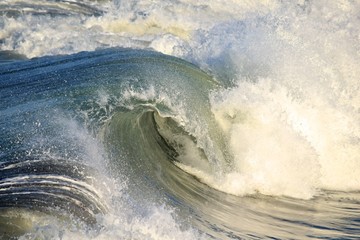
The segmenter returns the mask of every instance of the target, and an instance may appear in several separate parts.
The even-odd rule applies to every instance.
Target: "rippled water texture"
[[[360,2],[344,0],[334,2],[305,0],[286,3],[278,0],[250,1],[116,1],[59,1],[43,0],[31,1],[5,0],[0,3],[0,234],[3,239],[294,239],[357,239],[360,235],[360,81],[360,28]]]

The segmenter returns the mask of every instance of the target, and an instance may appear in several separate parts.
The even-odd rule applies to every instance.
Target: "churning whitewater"
[[[39,0],[34,1],[2,0],[0,7],[0,239],[312,239],[356,239],[360,237],[360,12],[360,1],[343,0],[334,2],[305,0],[285,2],[280,0],[244,1],[181,1]]]

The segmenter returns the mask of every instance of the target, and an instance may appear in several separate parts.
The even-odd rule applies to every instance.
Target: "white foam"
[[[130,239],[191,239],[201,239],[201,235],[197,232],[191,229],[181,229],[179,225],[172,215],[172,211],[163,206],[155,207],[145,216],[140,217],[138,216],[127,216],[127,221],[124,216],[110,215],[105,216],[105,221],[106,229],[94,239],[107,239],[111,238]]]
[[[31,213],[27,215],[23,215],[21,220],[25,221],[26,219],[31,220],[31,223],[22,223],[26,228],[27,233],[18,239],[96,239],[100,240],[105,239],[146,239],[159,240],[182,239],[207,239],[196,230],[189,228],[185,228],[179,224],[172,209],[162,205],[158,206],[134,206],[141,209],[135,210],[133,205],[127,205],[127,201],[123,199],[123,194],[125,194],[126,188],[117,188],[114,184],[112,191],[113,204],[109,209],[109,213],[102,216],[99,215],[97,219],[99,226],[94,228],[88,229],[78,222],[66,221],[52,217],[43,216],[39,217],[35,214]]]
[[[0,31],[0,39],[6,40],[1,45],[1,50],[13,50],[30,58],[48,55],[67,54],[82,51],[89,51],[101,47],[116,47],[151,48],[164,53],[185,57],[191,55],[191,48],[197,32],[208,29],[221,22],[234,18],[242,18],[249,13],[255,12],[265,14],[277,6],[276,1],[265,0],[256,2],[250,1],[235,1],[224,3],[220,1],[198,1],[194,3],[190,1],[181,1],[174,5],[172,1],[117,1],[105,2],[96,6],[104,11],[103,16],[78,16],[74,15],[53,17],[42,15],[38,16],[26,15],[15,18],[2,17],[3,27]],[[10,0],[8,4],[17,4]]]
[[[256,84],[250,83],[244,83],[233,89],[225,91],[216,96],[212,104],[215,115],[228,137],[231,151],[234,157],[234,169],[223,178],[222,186],[229,193],[240,195],[257,192],[272,195],[286,195],[296,197],[308,198],[313,195],[319,181],[319,165],[316,152],[308,141],[295,131],[288,119],[288,113],[293,110],[293,103],[287,96],[287,92],[280,87],[271,86],[272,81],[265,79]]]
[[[231,68],[236,68],[232,76],[237,87],[212,94],[212,108],[219,124],[227,135],[234,157],[234,170],[225,176],[221,188],[228,192],[239,195],[256,192],[273,195],[285,195],[309,199],[318,189],[359,190],[360,162],[360,98],[358,41],[355,35],[360,33],[357,25],[359,20],[354,19],[352,14],[355,9],[347,8],[345,4],[330,4],[326,10],[321,5],[313,4],[311,14],[305,18],[300,15],[293,19],[286,19],[286,24],[274,27],[261,25],[252,30],[246,27],[241,28],[250,33],[238,34],[238,41],[230,40],[230,52],[221,51],[218,55],[230,63]],[[234,24],[214,30],[220,32],[234,28]],[[219,39],[215,39],[212,48],[217,49]]]
[[[102,5],[106,13],[100,17],[77,16],[57,17],[25,15],[17,18],[1,17],[0,39],[4,39],[1,45],[1,50],[13,50],[30,57],[71,53],[103,47],[119,46],[123,47],[148,48],[184,58],[193,62],[236,85],[233,89],[220,91],[212,94],[212,108],[218,122],[226,134],[233,157],[233,170],[226,175],[221,183],[216,183],[228,192],[239,194],[255,192],[309,198],[319,189],[358,190],[360,172],[360,113],[360,86],[358,78],[360,74],[360,51],[359,38],[360,34],[359,3],[355,1],[300,1],[289,3],[268,0],[258,1],[194,1],[183,0],[175,3],[171,1],[113,1]],[[186,125],[190,116],[181,116]],[[202,135],[189,128],[194,135]],[[204,143],[205,152],[209,152]]]

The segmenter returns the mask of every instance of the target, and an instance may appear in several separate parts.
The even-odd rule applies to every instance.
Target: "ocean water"
[[[146,0],[35,0],[31,1],[1,0],[0,8],[0,239],[356,239],[360,238],[360,2],[355,0],[324,1],[238,0],[225,1]]]

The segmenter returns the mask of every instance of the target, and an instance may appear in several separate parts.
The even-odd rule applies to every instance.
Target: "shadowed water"
[[[325,1],[301,1],[286,3],[282,1],[203,1],[197,2],[183,1],[36,1],[30,2],[7,0],[0,3],[0,226],[2,237],[26,239],[262,239],[356,239],[360,236],[359,215],[360,148],[359,81],[359,2],[344,0],[329,3]]]

